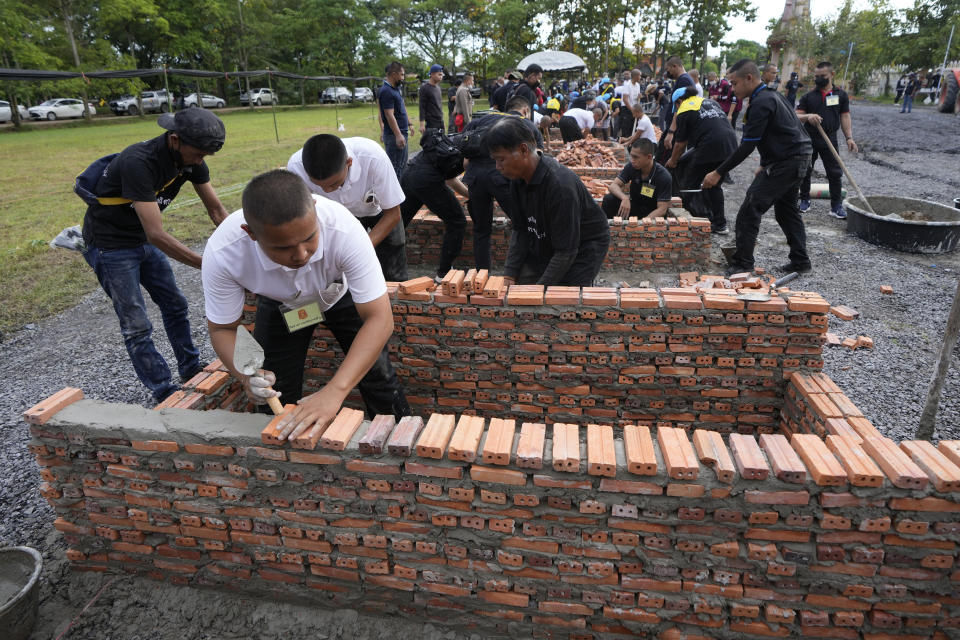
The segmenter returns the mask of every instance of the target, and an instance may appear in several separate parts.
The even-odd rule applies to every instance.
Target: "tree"
[[[766,46],[758,42],[744,39],[739,39],[731,45],[728,45],[721,50],[721,58],[726,59],[728,66],[744,58],[756,61],[766,60],[768,57],[768,51]]]
[[[707,45],[718,46],[730,28],[728,20],[736,16],[742,16],[752,22],[756,16],[756,11],[747,0],[688,0],[688,13],[683,32],[685,36],[688,51],[691,55],[691,67],[702,69],[707,56]]]
[[[898,39],[893,59],[912,68],[930,68],[940,64],[945,53],[948,61],[960,59],[960,0],[915,0],[914,6],[904,11],[898,26],[902,36]],[[950,53],[945,50],[952,25],[957,27]]]

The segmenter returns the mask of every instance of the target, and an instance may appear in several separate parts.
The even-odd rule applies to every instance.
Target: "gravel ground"
[[[136,379],[125,353],[113,311],[103,293],[97,290],[68,311],[8,336],[0,346],[0,483],[0,544],[30,545],[41,551],[45,559],[40,616],[33,638],[56,638],[103,587],[103,592],[64,637],[125,639],[244,638],[467,638],[455,632],[396,618],[385,619],[291,604],[251,601],[232,594],[170,586],[142,579],[70,572],[64,558],[62,536],[52,528],[53,512],[38,493],[38,470],[26,448],[30,435],[19,417],[24,409],[67,385],[81,387],[88,397],[151,406],[150,396]],[[911,438],[920,415],[960,271],[960,255],[918,255],[895,252],[870,245],[845,233],[845,223],[829,216],[827,202],[817,200],[805,217],[814,269],[793,286],[822,293],[832,303],[849,305],[862,312],[859,319],[847,323],[830,317],[830,330],[843,337],[867,334],[875,340],[875,350],[825,349],[825,370],[882,432],[897,440]],[[960,195],[960,179],[956,171],[960,149],[960,119],[923,108],[902,116],[893,105],[853,104],[854,135],[862,150],[858,157],[842,154],[866,194],[893,194],[950,203]],[[942,395],[935,439],[960,438],[960,359],[955,351]],[[215,357],[205,334],[199,273],[175,262],[178,281],[190,300],[195,339],[207,359]],[[786,261],[787,247],[771,213],[763,222],[756,263],[769,269]],[[727,189],[728,217],[732,221],[757,161],[748,159],[734,174],[736,184]],[[601,274],[609,283],[625,280],[635,285],[644,276],[627,272]],[[170,362],[174,359],[162,335],[156,342]],[[880,295],[880,284],[892,285],[896,295]],[[826,182],[818,163],[814,181]],[[649,277],[658,284],[669,284],[671,278]],[[162,326],[154,308],[153,323]]]

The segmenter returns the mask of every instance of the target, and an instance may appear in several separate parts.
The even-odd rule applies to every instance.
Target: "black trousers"
[[[316,325],[290,333],[287,329],[277,301],[260,296],[258,300],[254,333],[254,337],[264,349],[265,357],[263,368],[274,372],[276,378],[275,389],[281,392],[280,401],[285,404],[298,402],[303,396],[303,382],[306,356]],[[384,346],[378,358],[358,385],[369,417],[381,414],[394,415],[397,419],[410,413],[409,405]],[[325,318],[322,324],[331,330],[344,353],[348,351],[363,322],[348,291],[333,307],[324,313]]]
[[[583,139],[583,134],[575,118],[568,116],[562,116],[559,120],[558,124],[563,142],[565,143]]]
[[[394,227],[384,240],[376,246],[375,250],[386,281],[402,282],[408,280],[407,264],[405,250],[405,232],[402,219]],[[358,219],[368,232],[382,219],[383,213],[374,216],[370,216]]]
[[[697,217],[708,218],[711,223],[712,230],[719,230],[727,227],[727,221],[725,215],[724,196],[721,183],[710,189],[706,189],[699,193],[680,193],[684,208],[692,215]],[[680,175],[680,188],[683,190],[700,188],[704,177],[718,166],[720,162],[700,163],[695,155],[688,165],[682,168]]]
[[[631,190],[630,194],[631,217],[641,218],[647,215],[656,209],[655,203],[649,198],[637,197]],[[609,220],[619,215],[619,209],[621,202],[619,198],[608,192],[603,198],[601,203],[601,207]]]
[[[444,222],[444,232],[441,248],[440,260],[437,271],[438,275],[444,276],[451,269],[453,262],[460,254],[465,234],[466,218],[462,208],[453,191],[442,181],[438,181],[436,176],[415,164],[408,166],[400,182],[406,199],[401,206],[401,214],[405,228],[424,204]]]
[[[624,137],[630,137],[633,132],[633,128],[635,121],[632,111],[626,107],[622,107],[620,111],[619,120],[620,129],[619,136]]]
[[[463,180],[469,189],[468,211],[473,223],[473,246],[476,269],[490,269],[492,263],[490,246],[493,218],[493,203],[495,198],[509,218],[514,207],[514,202],[510,188],[510,181],[501,174],[492,163],[474,164],[468,168]]]
[[[818,134],[817,139],[813,140],[813,150],[811,162],[800,188],[800,198],[809,201],[813,167],[818,157],[821,159],[828,182],[832,209],[842,203],[842,180],[843,172],[839,163],[831,152],[825,141]],[[839,148],[835,133],[830,140],[835,150]]]
[[[773,205],[776,220],[783,231],[790,248],[789,261],[797,266],[809,266],[810,260],[806,251],[806,235],[802,216],[799,212],[797,198],[800,184],[809,166],[811,156],[803,155],[772,163],[756,176],[747,191],[736,217],[735,234],[736,250],[730,262],[732,266],[741,267],[745,272],[754,268],[754,250],[763,214]]]

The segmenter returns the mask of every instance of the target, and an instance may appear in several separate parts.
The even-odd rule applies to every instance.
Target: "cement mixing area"
[[[613,224],[610,256],[596,288],[499,288],[465,276],[473,258],[454,263],[460,274],[436,288],[415,278],[432,273],[433,263],[412,264],[411,281],[391,288],[396,326],[390,349],[416,418],[364,417],[350,401],[327,430],[291,444],[277,444],[271,416],[242,413],[246,398],[216,362],[206,334],[199,272],[175,265],[176,278],[188,297],[195,338],[210,366],[165,407],[157,411],[131,370],[108,298],[97,290],[72,309],[0,342],[0,546],[36,549],[0,552],[0,599],[25,589],[19,609],[0,603],[0,637],[131,640],[401,638],[749,638],[782,637],[947,639],[960,635],[957,562],[960,520],[960,356],[948,352],[932,438],[916,436],[928,389],[935,372],[960,271],[953,201],[960,196],[960,118],[921,107],[903,115],[895,105],[853,101],[851,111],[860,154],[840,153],[871,207],[846,183],[851,218],[838,221],[820,199],[804,214],[813,271],[771,293],[768,278],[724,280],[722,245],[731,237],[709,237],[695,221],[679,218],[657,225]],[[788,250],[770,211],[762,223],[756,263],[772,274]],[[336,365],[328,335],[315,333],[305,384],[321,386]],[[758,162],[743,162],[724,191],[730,225]],[[423,213],[407,233],[429,245],[429,222]],[[813,182],[826,182],[818,163]]]

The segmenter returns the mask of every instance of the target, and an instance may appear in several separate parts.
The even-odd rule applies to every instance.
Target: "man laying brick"
[[[507,282],[530,283],[549,285],[592,286],[609,248],[610,234],[607,218],[576,174],[537,149],[534,134],[517,118],[503,118],[488,131],[486,140],[498,171],[511,181],[511,192],[515,207],[510,213],[513,228],[505,266]]]
[[[281,421],[280,439],[296,437],[314,425],[328,424],[336,415],[349,392],[358,385],[369,414],[409,415],[410,410],[385,348],[393,330],[393,319],[385,282],[373,248],[360,222],[342,205],[310,194],[305,182],[289,171],[274,170],[253,178],[242,195],[243,208],[230,215],[211,236],[204,250],[202,276],[209,331],[214,350],[231,373],[243,382],[248,395],[256,402],[279,396],[287,403],[298,402],[299,406]],[[334,335],[346,355],[334,376],[321,390],[301,400],[305,360],[315,326],[322,322]],[[237,329],[242,313],[245,289],[258,295],[254,335],[265,351],[264,368],[252,376],[243,375],[232,362]]]

